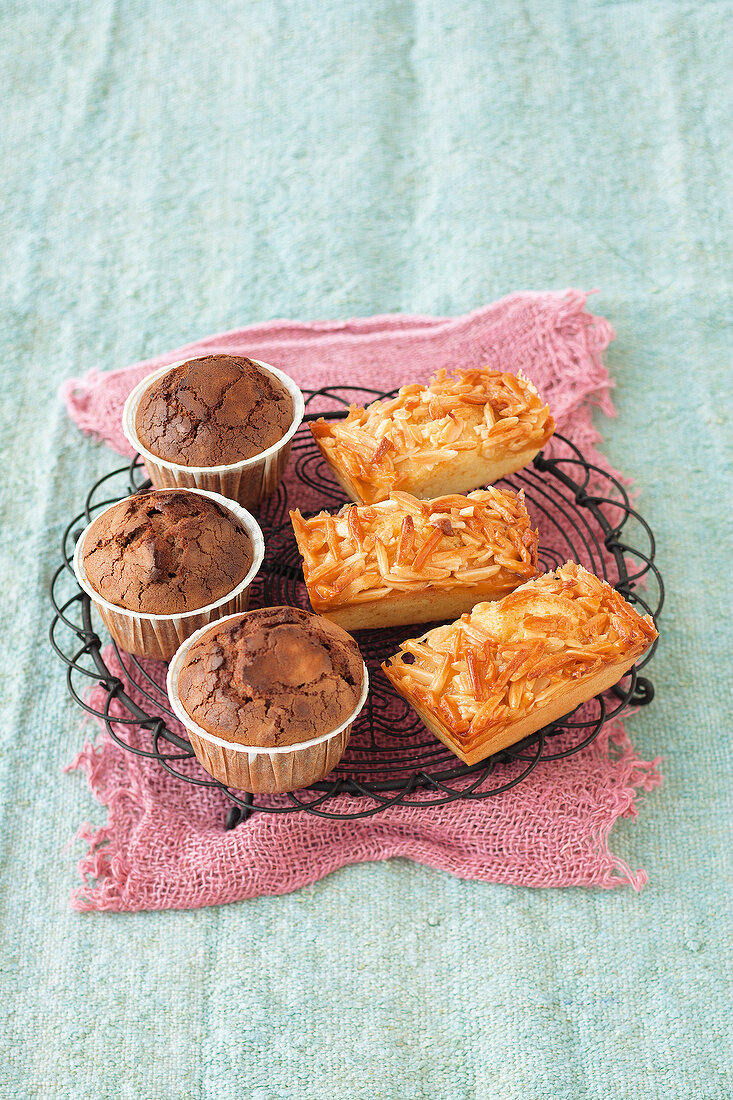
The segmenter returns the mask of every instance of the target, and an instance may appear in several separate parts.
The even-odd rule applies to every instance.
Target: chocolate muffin
[[[135,417],[135,428],[141,444],[156,457],[184,466],[207,467],[233,464],[256,456],[277,443],[287,432],[293,421],[294,409],[291,395],[279,379],[248,358],[225,355],[213,355],[191,360],[175,367],[151,384],[140,399]]]
[[[351,716],[361,696],[364,680],[363,662],[356,642],[343,629],[316,615],[291,607],[278,607],[255,610],[213,626],[191,644],[178,672],[177,693],[186,712],[201,729],[227,741],[264,748],[295,745],[334,731]]]
[[[82,560],[88,582],[99,595],[116,606],[151,615],[178,615],[204,607],[223,598],[245,578],[253,562],[253,548],[250,536],[234,514],[206,495],[178,489],[137,494],[122,501],[99,517],[91,526],[84,541]]]

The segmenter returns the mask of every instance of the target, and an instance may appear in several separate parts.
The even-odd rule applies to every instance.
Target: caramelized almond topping
[[[373,505],[350,505],[334,516],[325,512],[305,520],[299,511],[290,512],[293,528],[302,558],[304,577],[312,600],[317,586],[318,611],[365,602],[372,591],[375,599],[391,593],[424,591],[426,587],[445,588],[477,585],[477,599],[498,599],[537,573],[537,532],[532,530],[522,495],[491,488],[466,495],[454,494],[424,502],[404,492],[395,492],[386,500]],[[349,583],[333,583],[345,573],[352,579]]]
[[[417,384],[404,385],[394,399],[375,402],[364,408],[351,407],[346,420],[330,422],[320,419],[309,426],[326,459],[350,481],[359,498],[366,503],[384,499],[390,491],[410,485],[417,465],[421,469],[448,463],[461,451],[474,450],[483,454],[543,446],[554,430],[554,420],[527,378],[485,369],[458,370],[449,376],[445,370],[439,371],[427,387]]]
[[[441,530],[436,528],[423,544],[414,561],[413,568],[418,572],[427,561],[443,536]]]
[[[394,449],[394,443],[385,434],[371,457],[374,464],[378,464],[387,452]]]
[[[397,551],[397,563],[401,565],[405,564],[411,551],[415,541],[414,536],[415,528],[413,519],[411,515],[406,515],[402,521]]]
[[[481,701],[483,697],[483,685],[479,676],[478,665],[479,658],[474,650],[470,649],[466,652],[466,661],[472,689],[473,695],[477,701]]]
[[[347,520],[350,536],[361,550],[363,535],[360,521],[358,511],[355,506],[348,509],[348,520]]]
[[[641,616],[610,585],[573,563],[566,563],[562,568],[528,582],[497,603],[481,603],[455,623],[433,629],[418,639],[408,639],[383,668],[396,690],[408,700],[432,712],[449,737],[466,752],[483,741],[491,731],[520,719],[533,707],[545,705],[578,680],[589,679],[602,667],[640,657],[658,635],[650,616]],[[402,660],[409,652],[411,664]]]

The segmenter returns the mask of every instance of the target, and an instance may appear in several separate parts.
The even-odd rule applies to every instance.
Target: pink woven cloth
[[[217,789],[194,787],[168,774],[160,765],[122,750],[103,730],[95,742],[87,742],[70,767],[84,769],[94,796],[109,809],[107,825],[95,830],[84,824],[78,833],[89,845],[79,865],[83,883],[72,895],[72,906],[84,910],[128,910],[199,907],[298,889],[349,863],[403,856],[468,879],[536,886],[643,886],[646,872],[631,868],[609,849],[609,834],[618,817],[636,816],[636,795],[659,784],[658,761],[640,761],[619,721],[613,720],[590,747],[564,760],[541,763],[518,787],[482,801],[460,801],[441,806],[392,807],[365,819],[328,821],[303,812],[288,814],[257,813],[233,830],[224,829],[229,800]],[[275,321],[218,335],[129,367],[70,380],[62,390],[70,415],[80,428],[105,440],[122,453],[130,453],[119,424],[123,403],[134,384],[157,366],[196,354],[223,352],[245,354],[285,369],[304,389],[348,383],[388,390],[410,381],[425,381],[437,368],[483,366],[527,373],[549,403],[560,428],[591,460],[611,470],[595,447],[600,437],[591,420],[594,405],[611,416],[610,383],[601,355],[614,335],[608,322],[586,311],[586,294],[571,290],[558,293],[519,293],[459,318],[439,318],[392,315],[338,322]],[[339,796],[328,808],[362,808],[352,796]],[[143,745],[148,734],[133,728],[127,736]],[[507,779],[518,765],[505,765]],[[123,669],[116,668],[134,695]],[[150,670],[160,680],[163,667]]]

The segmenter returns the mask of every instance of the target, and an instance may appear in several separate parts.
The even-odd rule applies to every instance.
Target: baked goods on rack
[[[139,440],[154,456],[185,466],[206,467],[230,464],[254,457],[277,443],[285,435],[293,420],[293,398],[283,382],[261,364],[245,357],[220,354],[192,359],[170,368],[159,377],[154,377],[136,405],[135,427]]]
[[[255,519],[234,501],[217,494],[192,488],[159,490],[135,494],[105,508],[78,537],[72,564],[78,583],[91,599],[119,648],[142,657],[170,659],[184,640],[210,621],[248,608],[251,584],[264,558],[264,539]]]
[[[123,408],[122,427],[127,440],[143,459],[148,475],[156,488],[195,488],[216,492],[251,509],[275,491],[287,467],[292,441],[304,415],[304,397],[291,378],[273,366],[244,357],[221,354],[204,356],[165,366],[143,379],[130,392]]]
[[[354,502],[372,503],[387,498],[393,490],[408,492],[425,499],[453,493],[461,493],[495,481],[529,464],[554,432],[554,420],[532,384],[525,376],[484,369],[453,371],[440,370],[428,385],[412,384],[402,387],[393,399],[375,401],[364,409],[352,406],[345,421],[326,421],[323,417],[310,425],[318,446],[342,486]]]
[[[82,559],[86,578],[94,590],[110,604],[137,612],[161,615],[179,614],[209,605],[231,592],[247,573],[253,561],[252,539],[234,511],[214,497],[188,490],[174,489],[134,494],[116,503],[93,521],[85,538]]]
[[[339,762],[348,742],[352,724],[367,699],[368,675],[356,641],[337,625],[297,608],[279,605],[230,616],[193,635],[176,653],[168,671],[168,693],[174,712],[186,729],[197,757],[209,773],[228,786],[256,793],[288,792],[321,780]]]
[[[433,629],[419,638],[407,640],[382,667],[396,690],[413,706],[427,727],[463,761],[471,765],[514,743],[575,709],[578,705],[616,684],[658,636],[650,615],[640,616],[615,589],[577,564],[569,562],[554,572],[533,579],[496,603],[481,603],[454,623]]]
[[[403,492],[393,492],[387,500],[371,505],[346,505],[336,516],[324,511],[306,520],[297,509],[290,514],[303,565],[304,578],[313,609],[348,630],[369,629],[454,618],[481,601],[498,599],[537,574],[537,532],[532,528],[522,495],[492,487],[463,496],[456,494],[425,501]]]

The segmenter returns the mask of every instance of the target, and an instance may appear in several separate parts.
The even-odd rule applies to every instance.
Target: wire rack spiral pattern
[[[94,626],[90,599],[78,588],[71,565],[77,534],[104,506],[149,486],[138,458],[129,466],[111,471],[90,488],[82,512],[71,521],[62,537],[62,561],[50,582],[54,614],[50,634],[52,647],[67,667],[67,686],[76,704],[102,721],[111,737],[126,750],[157,761],[161,767],[188,784],[221,788],[231,803],[226,822],[231,828],[255,809],[269,813],[303,811],[329,818],[366,817],[394,804],[436,806],[458,799],[488,798],[521,783],[541,760],[557,760],[589,746],[607,721],[632,705],[644,705],[653,699],[653,685],[641,672],[653,654],[654,646],[617,687],[500,754],[470,767],[462,764],[426,730],[414,712],[394,691],[379,668],[381,661],[396,651],[409,627],[355,633],[371,675],[370,699],[355,724],[346,756],[328,778],[306,789],[285,795],[258,797],[224,787],[201,769],[167,702],[164,663],[142,660],[103,643]],[[655,546],[653,532],[631,504],[623,486],[600,467],[589,464],[569,441],[558,435],[533,464],[500,483],[516,491],[523,490],[532,521],[540,530],[540,564],[545,571],[574,559],[614,585],[641,612],[658,617],[664,598],[662,579],[654,562]],[[296,505],[304,511],[340,508],[346,498],[321,457],[306,426],[294,437],[290,470],[285,483],[261,507],[257,517],[265,537],[266,557],[251,594],[251,607],[284,604],[309,608],[298,553],[287,513]],[[333,387],[306,394],[307,421],[319,415],[344,416],[347,405],[390,396],[360,387]],[[104,707],[90,706],[85,686],[103,685]]]

